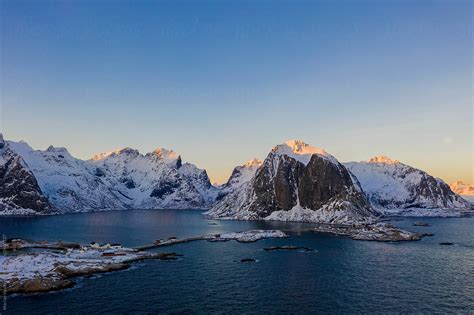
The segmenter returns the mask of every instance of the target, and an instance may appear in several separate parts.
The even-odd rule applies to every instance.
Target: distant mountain
[[[377,156],[365,162],[352,162],[344,164],[358,179],[369,200],[376,210],[383,214],[423,216],[443,216],[458,215],[460,210],[467,209],[468,205],[463,199],[451,190],[449,186],[440,179],[431,176],[425,172],[384,156]]]
[[[233,193],[238,190],[242,188],[245,184],[249,182],[255,174],[258,168],[262,165],[262,161],[256,158],[255,158],[239,166],[235,167],[232,173],[227,182],[219,187],[219,192],[217,200],[221,200],[222,199],[229,194]]]
[[[465,183],[461,181],[457,181],[450,184],[450,186],[451,190],[472,204],[474,204],[474,185],[470,184],[465,184]]]
[[[217,189],[211,185],[206,172],[189,163],[182,163],[179,155],[172,151],[161,149],[142,155],[137,151],[129,148],[100,154],[87,161],[74,158],[65,148],[58,148],[51,146],[46,151],[34,150],[25,142],[2,141],[0,151],[0,213],[6,214],[15,213],[61,213],[119,209],[202,208],[209,208],[217,196]]]
[[[301,141],[291,140],[273,148],[264,161],[256,170],[252,176],[245,176],[245,180],[239,181],[239,189],[232,189],[206,213],[211,216],[218,218],[249,219],[259,219],[289,221],[337,223],[349,223],[374,220],[375,214],[364,196],[357,180],[337,159],[323,150],[309,145]],[[229,182],[233,180],[231,175]]]

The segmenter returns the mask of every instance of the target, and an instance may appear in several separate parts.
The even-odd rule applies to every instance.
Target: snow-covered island
[[[346,236],[352,239],[357,240],[387,242],[416,241],[420,240],[426,236],[430,236],[433,234],[427,233],[418,233],[402,230],[388,223],[379,222],[371,224],[338,225],[319,225],[313,230],[316,232],[327,233],[337,235]]]
[[[75,286],[74,277],[122,270],[128,268],[132,262],[149,259],[168,260],[175,260],[179,255],[175,253],[155,253],[144,251],[138,248],[127,248],[117,244],[110,244],[100,245],[95,243],[85,246],[73,243],[55,242],[57,243],[27,241],[20,239],[13,239],[6,242],[0,241],[0,249],[8,251],[18,251],[35,248],[44,250],[42,251],[22,253],[6,256],[0,254],[0,285],[6,289],[6,294],[46,292],[58,290]],[[214,241],[226,241],[233,240],[244,243],[253,242],[267,238],[276,238],[289,237],[284,232],[277,230],[252,230],[248,231],[217,234],[190,238],[181,240],[173,237],[165,241],[159,241],[152,245],[143,247],[149,248],[167,246],[201,240]]]
[[[73,277],[95,274],[127,269],[132,262],[148,259],[156,259],[165,260],[176,259],[177,255],[174,253],[151,253],[123,247],[119,245],[115,246],[107,245],[101,246],[97,244],[93,244],[77,248],[71,248],[64,251],[52,251],[48,250],[15,255],[4,256],[0,256],[0,280],[2,287],[6,288],[6,294],[19,293],[25,293],[46,292],[58,290],[71,287],[75,285]],[[24,248],[28,246],[27,242]]]
[[[252,230],[244,232],[225,233],[217,235],[212,240],[220,241],[231,240],[235,240],[239,242],[245,243],[254,242],[266,238],[281,238],[288,237],[287,234],[279,230]]]

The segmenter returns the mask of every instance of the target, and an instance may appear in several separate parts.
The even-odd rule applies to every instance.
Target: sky
[[[1,0],[0,5],[1,83],[0,130],[8,140],[24,140],[38,150],[51,145],[67,147],[75,157],[86,159],[97,153],[129,146],[146,153],[158,147],[174,149],[186,160],[206,169],[213,182],[225,182],[234,167],[254,157],[264,158],[272,147],[288,139],[299,139],[324,149],[342,161],[358,161],[382,154],[422,169],[449,182],[457,180],[473,183],[473,36],[472,32],[473,6],[471,1],[407,1],[403,0],[369,1],[271,1],[267,0],[177,1],[91,1]]]

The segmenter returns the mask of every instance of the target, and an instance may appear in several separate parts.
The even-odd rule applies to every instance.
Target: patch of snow
[[[347,209],[353,205],[346,201],[341,201],[336,204],[328,204],[317,210],[315,210],[304,208],[298,205],[289,210],[274,211],[268,216],[264,218],[264,220],[273,221],[302,222],[336,224],[351,224],[357,222],[371,221],[374,218],[355,217],[353,213],[349,214]]]
[[[22,279],[33,279],[39,277],[61,277],[55,270],[58,264],[74,271],[83,270],[90,268],[99,268],[111,264],[123,263],[152,255],[146,252],[138,252],[132,249],[124,248],[119,248],[120,255],[114,256],[102,256],[106,251],[100,248],[84,247],[80,249],[71,249],[63,253],[46,251],[29,253],[20,255],[4,256],[0,256],[0,264],[2,272],[0,272],[0,280],[7,281],[15,278]]]
[[[279,230],[251,230],[249,231],[242,232],[226,233],[220,234],[218,238],[224,240],[236,240],[240,242],[254,242],[261,239],[268,238],[283,238],[289,236],[283,232]]]
[[[272,149],[272,152],[277,155],[286,155],[306,165],[308,164],[312,156],[316,155],[329,161],[333,163],[338,163],[336,159],[331,155],[321,148],[311,146],[300,140],[289,140],[284,143],[279,145],[278,145]]]

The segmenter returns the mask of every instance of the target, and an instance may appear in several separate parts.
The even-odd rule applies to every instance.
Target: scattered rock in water
[[[269,251],[286,250],[301,250],[305,252],[314,252],[315,250],[311,248],[302,246],[293,246],[289,245],[291,246],[275,246],[264,248],[265,251]]]
[[[219,224],[214,222],[209,222],[211,223],[208,223],[208,225],[214,225],[214,226]]]
[[[214,239],[209,239],[206,241],[211,242],[227,242],[231,240],[229,239],[213,238]]]
[[[245,262],[243,263],[252,262],[256,262],[256,260],[252,258],[244,258],[239,261],[241,262]]]
[[[450,242],[442,242],[438,244],[441,245],[446,245],[447,246],[454,245],[454,243]]]
[[[427,223],[419,221],[416,222],[415,223],[414,221],[413,226],[426,227],[430,227],[431,225]]]
[[[155,258],[159,260],[176,260],[179,258],[177,257],[182,257],[183,255],[175,253],[159,253]]]

